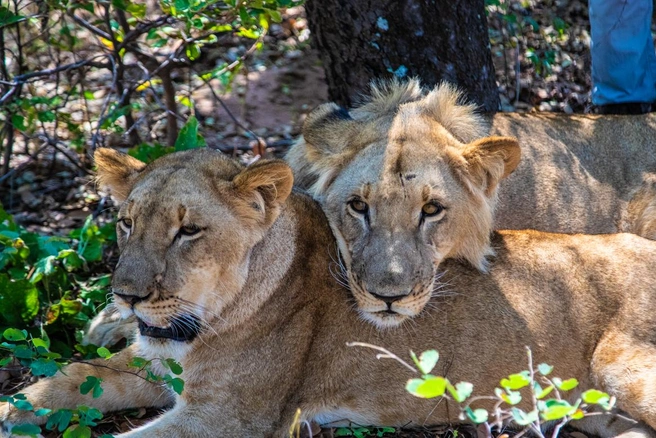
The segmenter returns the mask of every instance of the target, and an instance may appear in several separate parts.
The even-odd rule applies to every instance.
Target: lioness
[[[496,227],[513,229],[532,228],[548,231],[601,233],[616,232],[618,228],[656,239],[656,177],[650,177],[648,171],[656,171],[656,116],[616,117],[499,114],[492,118],[492,129],[473,107],[459,102],[460,95],[454,87],[444,84],[426,93],[414,79],[406,83],[394,82],[372,87],[372,96],[363,105],[348,112],[334,104],[324,104],[310,113],[303,127],[303,139],[290,149],[286,158],[293,169],[297,185],[307,188],[322,205],[337,239],[349,282],[363,315],[381,326],[394,325],[418,313],[417,295],[429,299],[437,266],[445,257],[463,258],[485,272],[488,231],[492,225],[501,167],[480,175],[479,189],[471,188],[461,196],[475,197],[477,202],[488,206],[478,214],[454,221],[447,196],[456,197],[458,183],[445,172],[453,150],[460,150],[466,156],[477,150],[479,143],[488,131],[521,139],[522,159],[516,170],[500,188],[500,203],[494,215]],[[443,252],[443,228],[459,229],[458,244]],[[495,150],[507,160],[506,175],[517,165],[519,154],[500,147]],[[395,317],[381,316],[379,312],[387,308],[397,312]],[[432,199],[435,184],[444,192]],[[476,165],[473,159],[463,167]]]
[[[524,345],[531,346],[536,361],[547,360],[559,370],[578,379],[583,387],[597,385],[617,397],[619,406],[638,420],[656,427],[656,312],[656,242],[628,234],[599,236],[550,234],[531,231],[504,231],[491,235],[497,253],[485,275],[470,265],[451,259],[440,262],[440,281],[449,291],[414,320],[412,328],[380,331],[356,316],[348,290],[341,288],[329,273],[335,242],[321,208],[305,194],[291,193],[292,170],[281,161],[263,161],[245,169],[218,152],[207,149],[182,152],[160,158],[147,166],[114,150],[100,149],[95,155],[100,183],[122,199],[117,230],[121,254],[111,283],[121,314],[137,316],[140,325],[136,343],[109,359],[94,361],[99,367],[75,363],[53,378],[41,380],[23,391],[36,408],[71,408],[83,404],[108,411],[129,407],[164,406],[174,399],[174,407],[153,421],[120,437],[284,437],[299,407],[302,419],[328,423],[339,420],[391,426],[457,422],[457,407],[413,397],[403,391],[408,374],[393,361],[376,361],[369,351],[346,348],[346,341],[364,341],[400,352],[438,348],[447,367],[439,370],[453,381],[470,381],[478,394],[492,394],[499,377],[514,371],[525,361]],[[517,143],[492,137],[472,144],[465,150],[447,145],[434,159],[428,185],[417,191],[427,202],[413,213],[417,224],[437,237],[429,250],[437,259],[457,249],[482,256],[490,251],[488,243],[464,238],[480,217],[489,217],[489,205],[480,197],[516,163]],[[185,388],[180,397],[123,370],[134,354],[152,360],[173,357],[182,363]],[[5,431],[20,422],[45,420],[6,405],[0,407],[0,417]],[[78,391],[87,374],[103,378],[104,394],[97,400]],[[630,426],[613,421],[613,430],[596,423],[604,436],[616,435]],[[394,317],[389,306],[378,308],[379,318]],[[427,296],[412,296],[417,309],[426,305]]]

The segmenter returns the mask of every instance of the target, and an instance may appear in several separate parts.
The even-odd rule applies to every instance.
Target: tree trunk
[[[496,111],[499,106],[498,93],[489,45],[488,30],[483,0],[307,0],[306,10],[314,42],[319,51],[326,73],[331,99],[342,105],[350,105],[358,94],[366,90],[368,84],[372,79],[396,76],[400,78],[417,77],[428,87],[447,80],[465,91],[470,101],[479,104],[484,111]]]

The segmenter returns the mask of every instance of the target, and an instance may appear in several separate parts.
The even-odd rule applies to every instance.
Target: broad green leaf
[[[15,326],[20,326],[26,323],[30,323],[38,313],[39,305],[38,290],[29,280],[12,280],[5,274],[0,274],[0,321],[6,321],[6,325]]]
[[[429,376],[424,379],[410,379],[406,385],[406,390],[411,393],[411,394],[421,398],[433,398],[443,396],[446,390],[447,380],[442,377]]]
[[[26,340],[27,338],[27,331],[25,330],[20,330],[13,328],[7,328],[3,333],[3,337],[8,340],[13,342]]]
[[[436,365],[439,359],[439,353],[435,350],[429,350],[422,352],[418,359],[417,365],[421,373],[425,375],[430,374]]]
[[[34,412],[34,415],[38,417],[40,416],[44,416],[49,414],[53,411],[51,409],[45,408],[40,408]]]
[[[63,432],[68,426],[72,418],[73,414],[72,410],[66,409],[60,409],[55,412],[49,415],[48,420],[46,425],[46,429],[51,430],[57,428],[58,432]]]
[[[469,407],[465,407],[465,413],[470,420],[476,424],[485,423],[488,419],[488,412],[484,409],[477,409],[473,410]]]
[[[174,147],[175,151],[182,151],[200,147],[204,145],[204,140],[199,136],[198,129],[198,120],[192,115],[180,131]]]
[[[574,413],[577,409],[577,407],[572,405],[568,402],[564,400],[558,400],[552,399],[545,402],[545,406],[543,411],[541,413],[542,418],[547,421],[558,420],[563,418]]]
[[[466,382],[459,382],[454,386],[450,384],[447,384],[447,388],[449,392],[454,399],[456,401],[460,403],[467,399],[471,394],[473,390],[473,384]]]
[[[58,365],[53,359],[43,358],[39,358],[31,363],[30,366],[33,375],[38,376],[44,376],[49,377],[55,375],[59,369]]]
[[[552,371],[553,370],[553,366],[551,366],[545,363],[542,363],[537,366],[539,373],[545,376],[549,375]]]
[[[530,375],[528,371],[523,371],[523,372],[511,375],[501,380],[500,383],[501,386],[508,390],[517,390],[525,387],[530,384]]]
[[[610,400],[610,396],[606,393],[595,389],[591,389],[582,393],[582,399],[585,403],[592,404],[606,404]]]
[[[520,409],[513,407],[511,410],[511,412],[513,419],[517,424],[521,426],[525,426],[535,422],[538,420],[538,411],[534,410],[528,413]]]
[[[29,436],[34,437],[38,436],[41,432],[40,427],[32,424],[21,424],[13,427],[11,431],[13,435],[22,436]]]
[[[33,274],[30,280],[33,283],[38,283],[43,277],[47,277],[51,275],[55,272],[56,268],[56,256],[53,255],[42,258],[35,264],[35,269]]]
[[[193,43],[186,46],[186,54],[190,61],[193,61],[200,57],[200,45],[196,43]]]
[[[91,430],[88,426],[76,425],[72,425],[68,428],[67,428],[63,435],[63,438],[91,438]]]
[[[167,379],[166,380],[167,384],[179,395],[181,395],[184,388],[184,381],[180,378],[175,377],[177,378]]]
[[[516,391],[507,390],[505,391],[499,388],[495,388],[495,394],[502,400],[506,403],[510,405],[515,405],[519,403],[522,399],[520,392]]]
[[[182,367],[178,362],[171,358],[167,358],[163,363],[172,373],[176,375],[180,375],[183,371]]]
[[[99,347],[96,352],[102,358],[109,359],[112,355],[112,353],[105,347]]]
[[[24,345],[19,345],[14,348],[13,353],[16,358],[23,359],[32,359],[35,355],[34,351],[30,348]]]
[[[101,396],[103,392],[103,390],[100,384],[102,383],[102,379],[94,376],[87,376],[86,381],[80,385],[80,394],[87,394],[92,391],[92,397],[97,398]]]
[[[558,378],[554,378],[553,381],[556,386],[561,390],[566,391],[568,391],[577,387],[579,382],[578,381],[578,380],[573,378],[562,381]]]

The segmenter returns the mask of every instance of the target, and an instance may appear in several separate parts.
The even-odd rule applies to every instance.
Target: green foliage
[[[383,437],[390,433],[394,433],[397,431],[393,428],[389,427],[340,427],[335,429],[334,436],[337,437],[353,437],[357,438],[378,437]]]
[[[565,398],[565,393],[578,387],[579,382],[573,378],[563,380],[557,377],[547,377],[554,371],[552,366],[541,362],[534,371],[531,352],[527,347],[529,369],[515,373],[501,379],[493,395],[472,396],[474,386],[467,382],[460,382],[453,385],[446,377],[429,374],[437,364],[440,355],[434,350],[428,350],[418,357],[411,350],[410,355],[421,377],[409,379],[405,389],[414,396],[427,399],[443,397],[455,402],[460,408],[462,421],[466,419],[476,424],[486,424],[488,432],[492,426],[501,428],[506,420],[511,419],[517,424],[526,428],[522,434],[529,430],[543,437],[539,421],[556,421],[553,438],[566,423],[583,418],[594,408],[599,408],[603,411],[611,411],[616,401],[606,393],[595,389],[586,390],[572,402]],[[393,358],[409,368],[413,367],[392,353],[382,348],[367,344],[353,343],[348,345],[369,347],[383,352],[380,357]],[[489,413],[486,409],[473,407],[481,398],[493,402],[495,409]],[[532,409],[528,412],[516,407],[523,399],[532,401]],[[550,395],[556,395],[551,398],[546,398]]]
[[[47,350],[52,349],[69,357],[77,340],[69,335],[72,331],[82,329],[88,320],[96,314],[99,305],[103,305],[108,291],[109,275],[95,275],[97,269],[107,269],[101,264],[104,248],[115,243],[116,238],[113,224],[98,226],[89,215],[83,227],[72,231],[65,237],[46,236],[30,232],[17,225],[0,205],[0,327],[7,341],[21,341],[13,347],[13,353],[23,359],[31,359],[40,357],[28,354],[29,349],[35,351],[39,346]],[[30,338],[43,339],[54,339],[52,346],[49,341],[38,345],[30,345]],[[35,368],[52,368],[52,364],[41,362]],[[24,339],[18,339],[20,333],[24,333]],[[3,345],[0,349],[7,351],[8,347]],[[19,331],[5,330],[9,328]]]
[[[538,23],[532,14],[530,1],[524,0],[486,0],[486,12],[488,16],[496,18],[502,23],[503,43],[506,49],[515,48],[525,43],[524,59],[530,62],[538,75],[545,76],[551,74],[554,66],[559,62],[564,66],[568,63],[560,55],[561,49],[559,44],[567,40],[567,33],[568,25],[562,18],[555,16],[551,17],[551,22],[546,25]],[[491,34],[492,44],[496,43],[499,36]],[[536,38],[528,38],[529,33]]]

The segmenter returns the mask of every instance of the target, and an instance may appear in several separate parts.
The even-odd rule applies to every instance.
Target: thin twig
[[[414,367],[393,353],[386,349],[372,344],[360,342],[348,342],[345,344],[349,347],[363,347],[372,349],[382,352],[376,355],[376,359],[383,359],[388,358],[393,359],[400,363],[414,373],[418,372]]]

